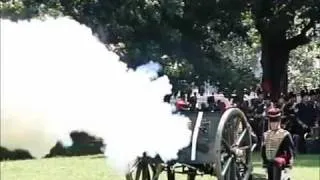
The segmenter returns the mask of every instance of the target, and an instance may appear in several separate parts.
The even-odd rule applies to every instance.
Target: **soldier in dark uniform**
[[[210,111],[214,111],[215,100],[214,93],[211,94],[211,95],[207,97],[207,100],[208,108]]]
[[[249,105],[249,102],[244,100],[244,94],[240,93],[239,92],[238,101],[237,99],[239,106],[238,104],[238,108],[242,110],[246,116],[247,115],[250,113]]]
[[[253,100],[252,103],[252,107],[254,108],[250,110],[252,111],[251,113],[253,116],[253,121],[250,121],[250,123],[255,134],[257,135],[258,139],[258,146],[256,147],[260,148],[263,133],[264,115],[265,107],[264,96],[262,92],[258,90],[257,92],[258,98]]]
[[[266,118],[268,110],[274,106],[276,104],[272,102],[271,103],[271,98],[270,93],[268,93],[265,95],[264,104],[263,111],[264,109],[263,115],[262,128],[263,132],[267,131],[269,129],[268,126],[268,119]]]
[[[164,96],[163,101],[167,103],[170,103],[170,101],[172,94],[168,94]]]
[[[298,125],[296,125],[295,116],[295,111],[294,111],[296,104],[296,96],[293,92],[289,92],[289,94],[284,98],[285,100],[285,104],[283,108],[283,114],[285,118],[284,123],[283,121],[284,127],[284,128],[290,132],[292,134],[297,134],[294,131],[293,127]]]
[[[234,91],[230,96],[230,101],[232,104],[232,106],[237,107],[238,105],[238,96]]]
[[[228,101],[231,97],[231,93],[229,89],[230,88],[225,87],[227,88],[224,88],[223,93],[226,99],[227,97]]]
[[[311,126],[312,128],[315,124],[316,120],[316,111],[314,107],[314,104],[309,101],[308,98],[309,98],[307,93],[304,91],[303,90],[300,94],[302,99],[301,103],[297,104],[296,109],[297,120],[296,118],[297,123],[300,125],[300,128],[296,129],[297,133],[299,136],[298,148],[300,153],[306,153],[305,141],[304,136],[305,134],[310,132]]]
[[[284,168],[292,165],[294,153],[293,149],[294,149],[292,138],[289,132],[285,130],[280,127],[281,121],[281,111],[277,108],[271,107],[267,113],[269,124],[269,130],[264,133],[264,137],[262,145],[262,149],[261,153],[263,161],[263,165],[267,168],[268,176],[268,180],[281,180],[281,173]]]
[[[320,87],[315,91],[316,93],[316,112],[317,116],[316,114],[317,118],[317,122],[316,122],[319,126],[320,124]]]
[[[284,107],[286,102],[285,98],[286,100],[286,95],[282,93],[281,93],[280,97],[276,105],[276,107],[278,107],[282,112]]]
[[[190,109],[191,111],[195,111],[196,110],[197,98],[197,93],[194,93],[193,96],[190,97],[189,102],[191,106]]]
[[[313,103],[315,103],[317,95],[316,97],[316,91],[317,90],[313,89],[312,90],[311,89],[309,93],[310,99],[310,101]]]
[[[310,97],[310,103],[313,107],[315,119],[314,121],[316,122],[311,125],[316,125],[314,124],[318,123],[319,115],[319,101],[318,97],[319,98],[316,91],[318,90],[314,89],[312,91],[311,89],[309,93]]]

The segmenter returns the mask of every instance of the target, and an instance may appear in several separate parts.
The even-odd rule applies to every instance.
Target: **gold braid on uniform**
[[[280,129],[276,131],[268,130],[268,131],[264,133],[265,142],[265,147],[266,157],[268,160],[272,160],[275,158],[279,148],[282,142],[287,135],[289,135],[289,132],[283,129]]]

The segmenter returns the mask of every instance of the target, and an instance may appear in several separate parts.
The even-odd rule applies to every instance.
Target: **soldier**
[[[316,124],[319,125],[320,125],[320,86],[317,90],[316,88],[316,106],[317,120]]]
[[[195,91],[192,97],[191,95],[189,102],[191,106],[190,108],[193,112],[194,111],[196,110],[197,100],[197,94]]]
[[[270,108],[271,108],[276,104],[271,101],[271,97],[270,93],[266,93],[268,94],[265,94],[265,97],[263,103],[264,101],[263,105],[264,103],[263,110],[263,116],[261,124],[262,122],[262,132],[264,132],[268,130],[269,129],[268,124],[267,114]]]
[[[292,134],[297,134],[297,132],[293,131],[298,128],[300,128],[299,127],[295,119],[295,113],[296,99],[296,95],[292,92],[290,92],[285,98],[286,103],[285,104],[283,108],[283,115],[285,116],[285,120],[284,124],[286,129],[287,130]]]
[[[254,131],[258,138],[258,145],[257,147],[261,148],[261,142],[264,130],[263,131],[264,123],[264,116],[263,116],[265,109],[265,104],[263,92],[258,90],[257,92],[258,98],[253,100],[252,102],[253,106],[252,107],[251,112],[253,116],[253,121],[249,121],[252,123],[250,123],[252,127],[253,131]]]
[[[301,91],[300,95],[302,100],[301,101],[300,103],[296,105],[296,107],[295,111],[297,116],[296,120],[299,125],[300,125],[298,129],[297,128],[297,133],[299,136],[299,140],[296,144],[298,145],[298,149],[300,153],[306,153],[306,147],[304,135],[307,133],[309,133],[311,128],[315,125],[316,119],[316,111],[314,105],[314,104],[309,101],[309,94],[305,93],[305,91]]]
[[[292,138],[289,132],[285,130],[280,127],[281,119],[281,111],[277,108],[271,107],[267,113],[269,124],[269,130],[264,133],[264,138],[262,146],[262,153],[263,165],[267,168],[268,176],[268,180],[281,180],[281,173],[284,168],[288,166],[292,165],[293,156],[294,148]]]
[[[214,111],[215,100],[214,93],[213,91],[212,94],[209,96],[208,96],[207,100],[208,108],[210,111]]]

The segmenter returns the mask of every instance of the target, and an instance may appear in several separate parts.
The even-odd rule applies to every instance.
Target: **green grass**
[[[85,156],[84,157],[58,158],[34,160],[15,161],[1,162],[1,180],[123,180],[125,179],[109,166],[103,157],[99,156]],[[294,180],[319,180],[320,168],[320,155],[301,155],[296,158],[294,167],[292,170],[292,175]],[[264,174],[264,171],[261,167],[260,159],[258,154],[254,154],[254,174],[260,176]],[[197,178],[197,180],[213,180],[214,178],[207,176]],[[177,180],[186,180],[186,176],[178,176]],[[163,174],[160,179],[165,179]]]

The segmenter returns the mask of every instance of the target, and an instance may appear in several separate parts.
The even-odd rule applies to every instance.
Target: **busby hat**
[[[300,96],[303,97],[307,96],[307,92],[305,90],[301,90],[300,92]]]
[[[264,99],[269,100],[271,100],[271,96],[270,93],[266,93]]]
[[[290,99],[297,97],[295,96],[297,95],[292,92],[290,92],[286,95],[285,95],[284,99],[287,101]]]
[[[261,94],[262,94],[262,88],[259,86],[258,85],[255,89],[255,91],[258,95]]]
[[[281,112],[279,108],[272,107],[267,111],[267,115],[270,119],[270,121],[280,121],[280,118],[278,117],[281,117]]]
[[[316,95],[316,90],[310,90],[309,95],[312,96]]]
[[[287,101],[290,99],[290,95],[288,94],[284,96],[284,100]]]
[[[297,95],[292,92],[289,92],[288,95],[289,98],[295,98],[296,96]]]

